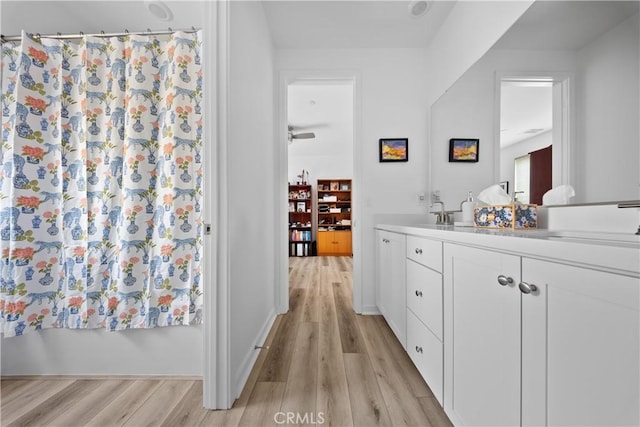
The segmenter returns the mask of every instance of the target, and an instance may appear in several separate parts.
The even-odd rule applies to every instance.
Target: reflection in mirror
[[[553,174],[553,157],[560,161],[563,145],[562,132],[553,131],[564,127],[563,114],[553,114],[553,110],[560,111],[570,107],[564,105],[560,90],[555,90],[554,86],[563,84],[561,79],[546,76],[542,77],[502,77],[497,80],[500,91],[500,154],[500,182],[505,184],[513,198],[523,203],[542,204],[542,195],[554,186],[552,175],[556,176],[555,186],[559,185],[562,174],[561,166],[557,165],[558,170]]]
[[[432,189],[440,190],[447,204],[459,202],[469,189],[477,193],[488,186],[507,181],[512,195],[515,178],[514,159],[552,145],[552,187],[570,183],[577,193],[570,203],[593,203],[640,199],[640,132],[639,128],[640,62],[638,2],[614,1],[536,1],[487,53],[470,68],[431,108],[431,149]],[[521,86],[551,85],[551,125],[525,122],[502,126],[500,116],[515,115],[511,110],[501,111],[503,79],[506,85],[505,96],[529,105],[533,102]],[[480,138],[482,150],[479,162],[472,167],[446,163],[444,145],[451,137]],[[547,142],[534,147],[514,148],[519,144],[527,145],[527,141],[514,143],[503,150],[520,151],[501,165],[501,135],[507,138],[509,132],[539,139],[548,138]],[[519,116],[532,116],[531,111]]]
[[[564,51],[573,62],[565,93],[559,89],[557,79],[552,85],[532,79],[503,77],[496,86],[500,94],[499,113],[500,164],[499,181],[511,181],[511,189],[524,183],[524,188],[517,188],[525,200],[540,204],[542,191],[548,184],[546,173],[548,158],[545,147],[551,146],[553,186],[568,183],[576,188],[576,203],[639,199],[638,147],[640,143],[638,131],[638,2],[550,2],[544,1],[535,3],[495,45],[493,51],[528,50],[544,59],[542,53]],[[531,168],[531,178],[528,184],[524,175],[516,182],[516,157],[520,168]],[[534,74],[535,70],[522,69],[523,74]],[[525,159],[545,159],[532,162]]]

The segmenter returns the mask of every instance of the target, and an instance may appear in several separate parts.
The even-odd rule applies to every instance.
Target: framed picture
[[[449,142],[449,162],[478,162],[479,158],[479,139],[472,139],[452,138]]]
[[[306,210],[306,203],[304,202],[297,202],[297,212],[305,212]]]
[[[330,186],[330,190],[333,191],[338,191],[339,189],[339,182],[335,181],[331,181]]]
[[[341,183],[340,186],[340,190],[342,191],[346,191],[350,190],[349,185],[348,183]]]
[[[499,182],[499,185],[508,195],[509,191],[509,181],[501,181],[503,182]]]
[[[408,162],[408,138],[398,138],[388,139],[384,138],[379,140],[379,162]]]

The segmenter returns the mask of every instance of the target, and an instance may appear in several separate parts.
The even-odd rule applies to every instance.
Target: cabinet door
[[[640,325],[640,284],[638,278],[630,277],[548,262],[522,258],[522,281],[537,286],[537,291],[522,296],[523,323],[523,371],[523,425],[639,425],[640,399]]]
[[[318,255],[324,255],[330,253],[332,249],[332,244],[334,231],[319,231],[317,234],[317,251]]]
[[[401,234],[383,231],[377,231],[377,283],[376,302],[379,309],[392,330],[404,348],[406,348],[406,279],[405,236]]]
[[[444,341],[445,347],[445,410],[455,425],[491,426],[520,425],[520,294],[516,288],[520,275],[520,257],[445,243],[444,273],[445,325]],[[497,281],[498,276],[504,276],[504,286]],[[512,283],[507,283],[506,278],[511,278]]]
[[[351,231],[334,231],[334,239],[335,245],[334,250],[336,253],[348,256],[352,254],[352,246]]]

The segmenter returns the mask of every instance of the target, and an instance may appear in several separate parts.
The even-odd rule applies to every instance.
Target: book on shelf
[[[302,242],[311,241],[311,231],[307,230],[293,230],[292,232],[291,230],[290,240],[293,242]]]

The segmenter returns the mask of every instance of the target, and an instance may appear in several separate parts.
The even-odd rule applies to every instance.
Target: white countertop
[[[533,258],[605,270],[640,278],[640,236],[606,233],[595,233],[540,229],[517,231],[427,224],[421,225],[377,224],[376,229],[435,239],[445,242],[468,245]]]

